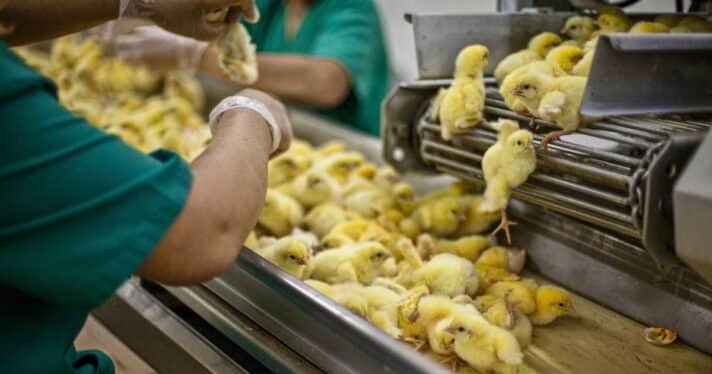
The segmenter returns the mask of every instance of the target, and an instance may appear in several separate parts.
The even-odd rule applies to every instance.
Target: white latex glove
[[[190,37],[205,40],[215,39],[224,33],[229,25],[237,21],[242,16],[252,23],[258,19],[258,13],[253,0],[121,0],[119,14],[128,17],[149,19],[166,30]]]
[[[179,69],[197,70],[203,55],[208,46],[207,42],[200,41],[168,32],[157,26],[141,26],[128,33],[117,36],[114,45],[114,49],[117,56],[134,63],[141,64],[158,71],[165,71]]]

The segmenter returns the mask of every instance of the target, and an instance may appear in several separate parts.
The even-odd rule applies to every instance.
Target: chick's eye
[[[570,27],[572,28],[570,29],[574,30],[578,28],[578,26],[574,26],[576,25]]]
[[[523,89],[527,90],[531,88],[532,87],[528,84],[525,84],[523,87]]]
[[[459,332],[463,332],[465,331],[464,327],[461,326],[457,328],[458,333]]]
[[[293,260],[297,259],[296,258],[296,256],[292,255],[290,255],[289,258]]]
[[[564,307],[566,305],[564,303],[560,303],[558,304],[560,307]]]
[[[519,146],[523,145],[522,144],[522,141],[518,141],[515,143]]]

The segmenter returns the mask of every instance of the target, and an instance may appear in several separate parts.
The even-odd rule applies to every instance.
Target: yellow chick
[[[307,276],[310,278],[323,281],[329,283],[353,283],[370,284],[376,278],[380,276],[379,269],[383,262],[392,256],[391,252],[381,244],[376,242],[364,242],[360,243],[349,244],[340,248],[324,250],[316,255],[309,263],[307,270]]]
[[[313,168],[325,171],[328,173],[342,185],[347,183],[351,173],[364,163],[364,156],[358,152],[350,151],[345,151],[332,154],[318,161],[314,164]]]
[[[598,38],[595,38],[588,41],[583,48],[584,54],[583,58],[574,66],[571,72],[572,75],[581,76],[587,77],[590,73],[590,72],[595,55],[595,51],[598,40]]]
[[[442,99],[442,103],[438,109],[442,135],[443,139],[450,140],[453,134],[462,133],[477,125],[483,121],[483,111],[485,96],[485,90],[483,76],[483,71],[488,62],[488,49],[481,45],[473,45],[463,49],[457,57],[453,82]]]
[[[370,241],[375,241],[387,246],[392,245],[392,235],[377,223],[376,222],[360,218],[356,218],[342,223],[334,227],[327,235],[341,234],[351,239],[355,242]]]
[[[627,16],[623,15],[623,16],[616,14],[599,14],[596,23],[600,30],[600,33],[621,33],[626,32],[630,29],[631,25],[630,21]]]
[[[285,237],[278,240],[273,244],[256,250],[261,256],[280,267],[292,275],[300,279],[303,279],[308,262],[312,257],[315,244],[312,238],[307,235],[294,235]]]
[[[537,61],[519,68],[514,71],[506,77],[500,86],[500,92],[508,108],[518,113],[525,115],[535,115],[536,106],[531,106],[534,111],[530,111],[530,107],[517,95],[515,89],[522,79],[521,77],[528,74],[539,74],[554,77],[566,74],[562,70],[544,61]]]
[[[263,209],[258,220],[259,225],[274,235],[279,236],[285,236],[292,232],[294,228],[298,227],[303,219],[303,210],[301,206],[297,201],[285,194],[274,190],[268,189],[265,200]]]
[[[483,317],[477,313],[473,313],[467,308],[462,306],[453,310],[450,323],[446,330],[454,336],[454,350],[458,357],[480,372],[506,372],[509,367],[522,365],[523,357],[519,344],[514,336],[509,332],[490,323]]]
[[[417,207],[409,219],[403,221],[411,220],[416,225],[420,232],[425,232],[430,233],[438,237],[447,237],[457,232],[460,224],[466,220],[467,216],[465,210],[466,209],[459,197],[445,197],[438,200],[423,204]]]
[[[419,286],[408,290],[398,303],[398,317],[399,321],[398,325],[402,332],[402,339],[406,342],[413,344],[415,349],[419,350],[425,345],[427,337],[427,325],[416,322],[419,318],[419,304],[422,298],[429,295],[429,289],[425,286]]]
[[[254,231],[251,231],[245,241],[243,245],[248,248],[256,251],[259,250],[260,246],[258,240],[258,239]]]
[[[354,286],[351,284],[343,284],[331,285],[327,283],[311,279],[304,280],[304,282],[325,296],[333,300],[339,304],[345,307],[357,315],[366,318],[368,311],[368,303],[365,297],[356,291]]]
[[[493,298],[494,300],[485,302],[481,301],[474,301],[478,306],[482,305],[484,307],[480,311],[489,322],[512,333],[522,348],[526,347],[531,344],[532,332],[532,325],[527,316],[512,307],[510,303],[505,299],[501,299],[490,295],[479,296],[478,299],[487,298]],[[485,309],[484,304],[489,304]]]
[[[472,235],[453,240],[448,240],[444,239],[436,240],[433,247],[433,254],[447,253],[451,253],[474,262],[480,255],[482,251],[491,246],[494,245],[494,238],[478,235]]]
[[[340,190],[340,186],[330,174],[320,169],[310,169],[297,177],[290,183],[277,188],[280,191],[290,196],[299,202],[305,209],[309,209],[317,205],[338,200],[341,194]]]
[[[683,18],[677,15],[667,14],[665,15],[659,15],[654,18],[654,22],[665,24],[667,27],[671,29],[678,25],[682,19]]]
[[[633,25],[629,32],[634,34],[649,33],[665,33],[669,32],[669,27],[662,23],[654,22],[640,21]]]
[[[375,218],[381,214],[395,206],[395,202],[389,193],[378,188],[371,188],[355,192],[347,197],[344,202],[345,207],[349,210],[357,213],[365,218]]]
[[[486,151],[482,160],[482,168],[486,186],[484,197],[485,201],[477,208],[482,212],[501,212],[501,221],[499,226],[494,230],[493,235],[501,230],[505,230],[508,243],[512,243],[508,227],[513,224],[507,219],[506,210],[512,189],[524,183],[529,176],[536,168],[536,156],[533,144],[533,134],[526,130],[518,130],[518,124],[510,120],[500,119],[497,124],[499,131],[497,142]]]
[[[322,238],[320,242],[322,249],[328,249],[339,248],[344,246],[348,244],[352,244],[356,242],[353,238],[341,233],[329,233]]]
[[[399,320],[398,315],[398,308],[401,297],[398,293],[389,288],[381,286],[375,286],[362,287],[361,292],[367,301],[368,305],[367,319],[377,327],[391,336],[397,339],[401,337],[402,333],[398,325]]]
[[[549,52],[553,48],[561,44],[561,38],[556,34],[549,32],[543,32],[533,37],[528,44],[528,48],[509,55],[499,62],[493,74],[500,85],[506,76],[518,68],[535,61],[542,60]]]
[[[579,111],[582,101],[587,82],[585,77],[572,76],[570,77],[562,77],[554,79],[547,91],[541,100],[537,111],[540,118],[554,123],[563,130],[550,132],[541,142],[541,147],[546,150],[549,143],[554,140],[564,135],[572,133],[579,127],[581,120]]]
[[[316,157],[322,157],[331,156],[335,154],[344,152],[348,150],[347,144],[342,141],[338,140],[333,140],[328,142],[327,142],[317,148],[314,152]]]
[[[274,158],[268,165],[268,183],[270,187],[278,186],[290,182],[300,174],[307,170],[309,166],[309,158],[303,155],[291,152],[287,152]]]
[[[523,250],[512,250],[497,246],[485,250],[475,263],[475,267],[479,283],[479,291],[484,292],[494,283],[502,281],[514,281],[519,280],[518,273],[522,270],[527,256]]]
[[[431,350],[440,355],[447,355],[453,353],[454,336],[446,330],[450,321],[447,319],[456,305],[449,297],[442,295],[427,295],[419,299],[417,309],[417,313],[408,315],[408,320],[421,337],[424,332]]]
[[[328,234],[335,226],[353,219],[359,218],[358,214],[347,211],[340,206],[334,203],[323,203],[311,209],[304,219],[305,226],[314,234],[321,238]]]
[[[460,198],[460,202],[465,206],[465,217],[457,231],[457,237],[481,234],[490,228],[500,218],[498,212],[492,213],[480,212],[479,207],[484,201],[484,197],[481,195],[466,195]]]
[[[573,306],[569,296],[567,292],[557,287],[545,285],[539,286],[533,280],[527,279],[523,279],[520,281],[504,281],[496,283],[487,290],[487,294],[507,299],[515,309],[526,315],[533,325],[545,325],[554,321],[555,319],[568,313],[572,310]]]
[[[551,50],[546,56],[545,61],[554,67],[555,71],[559,72],[557,76],[563,75],[571,73],[575,65],[582,59],[584,54],[582,49],[576,46],[568,45],[562,45]]]
[[[682,19],[676,27],[689,29],[689,32],[702,33],[708,33],[712,32],[712,23],[705,19],[701,17],[697,16],[687,16]]]
[[[478,288],[478,279],[471,262],[461,257],[448,253],[443,253],[434,256],[421,267],[414,270],[409,274],[404,274],[401,281],[408,287],[423,285],[427,286],[433,294],[442,294],[452,297],[463,294],[474,295]]]
[[[562,34],[570,38],[580,46],[582,46],[586,41],[590,39],[596,28],[595,22],[592,18],[584,16],[574,16],[567,19],[564,26],[561,31]]]

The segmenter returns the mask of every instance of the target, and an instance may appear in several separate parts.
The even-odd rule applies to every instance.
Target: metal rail
[[[712,125],[712,119],[683,120],[645,116],[633,117],[627,116],[600,120],[579,129],[576,134],[554,142],[550,146],[548,152],[537,151],[538,168],[526,183],[513,191],[513,197],[637,239],[642,239],[643,200],[648,167],[662,147],[674,135],[706,132]],[[478,184],[484,183],[480,165],[484,153],[496,140],[497,134],[493,127],[486,123],[449,141],[442,140],[439,124],[429,121],[430,109],[417,119],[416,135],[422,160],[438,171],[450,174]],[[498,92],[488,88],[485,111],[488,122],[501,118],[508,118],[519,122],[521,126],[535,132],[535,143],[539,144],[544,137],[543,133],[555,127],[552,123],[520,115],[508,109]]]

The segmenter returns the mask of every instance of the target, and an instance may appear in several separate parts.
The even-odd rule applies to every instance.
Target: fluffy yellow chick
[[[269,162],[268,167],[268,182],[270,187],[278,186],[290,182],[300,174],[304,172],[310,165],[309,158],[303,155],[290,152],[288,152],[278,156]]]
[[[494,230],[493,235],[501,230],[505,230],[508,243],[512,243],[509,233],[509,226],[513,224],[507,218],[506,209],[512,189],[524,183],[531,173],[536,169],[536,156],[533,144],[533,134],[526,130],[519,130],[516,122],[509,120],[500,119],[497,124],[499,131],[497,142],[486,151],[482,161],[482,168],[486,186],[484,197],[485,201],[477,208],[482,212],[501,212],[501,224]]]
[[[427,336],[427,325],[423,323],[418,323],[419,316],[419,304],[422,298],[429,295],[429,289],[425,286],[419,286],[411,289],[399,300],[398,309],[399,327],[402,332],[402,339],[407,342],[413,344],[416,350],[420,350],[426,342]]]
[[[445,197],[438,200],[428,203],[423,204],[417,207],[409,219],[415,223],[421,232],[425,232],[430,233],[438,237],[447,237],[457,232],[461,223],[467,219],[466,209],[459,197]]]
[[[280,267],[292,275],[300,279],[304,279],[304,274],[307,267],[308,261],[312,258],[315,241],[308,235],[303,234],[288,236],[277,240],[274,244],[261,248],[257,252],[264,258]]]
[[[356,242],[355,240],[347,235],[340,233],[329,233],[321,239],[321,245],[322,249],[328,249],[339,248],[344,246],[348,244],[352,244]]]
[[[569,296],[567,292],[557,287],[545,285],[539,286],[533,280],[527,279],[523,279],[520,281],[504,281],[496,283],[487,290],[487,294],[507,299],[515,309],[526,315],[533,325],[545,325],[551,323],[557,318],[570,312],[573,307]]]
[[[581,118],[579,112],[587,82],[586,77],[562,77],[554,79],[551,85],[541,100],[537,111],[540,118],[553,122],[563,130],[551,132],[541,141],[541,147],[546,150],[549,143],[554,140],[564,135],[574,132],[579,126],[581,122]]]
[[[484,295],[477,298],[475,302],[483,316],[491,323],[512,333],[522,348],[526,347],[531,343],[532,333],[532,325],[528,318],[522,313],[512,307],[508,300],[488,295]],[[494,299],[485,301],[483,300],[488,298]]]
[[[322,157],[331,156],[335,154],[347,151],[348,149],[347,145],[343,141],[337,140],[333,140],[323,144],[314,150],[315,156]]]
[[[456,235],[460,236],[467,236],[480,234],[491,228],[493,224],[499,220],[499,214],[496,212],[493,213],[481,212],[478,207],[484,202],[484,197],[481,195],[466,195],[460,198],[460,202],[465,206],[465,218],[461,223]]]
[[[453,240],[448,240],[444,239],[436,240],[433,247],[433,254],[447,253],[451,253],[474,262],[480,255],[482,251],[494,244],[494,238],[478,235],[472,235]]]
[[[314,164],[313,168],[325,171],[338,181],[342,185],[348,182],[349,177],[353,171],[363,164],[364,160],[364,156],[358,152],[350,151],[345,151],[332,154],[321,159]]]
[[[362,287],[361,293],[367,301],[368,305],[367,319],[377,327],[396,339],[400,338],[402,333],[398,325],[398,308],[401,297],[398,293],[387,287],[379,286]]]
[[[506,371],[508,367],[521,365],[523,360],[521,349],[516,339],[510,332],[491,324],[483,317],[476,313],[472,313],[465,307],[453,309],[450,323],[447,329],[454,337],[454,350],[458,357],[480,372],[501,372]]]
[[[255,251],[259,249],[260,247],[257,237],[254,231],[251,231],[246,239],[244,243],[244,246]]]
[[[540,74],[553,77],[560,76],[566,73],[545,61],[537,61],[521,67],[514,71],[506,77],[500,86],[500,93],[504,99],[506,106],[516,112],[525,115],[535,115],[535,112],[530,111],[529,107],[522,100],[519,96],[515,95],[515,87],[519,84],[521,77],[527,74]],[[537,110],[536,105],[532,109]]]
[[[329,283],[354,283],[369,284],[380,275],[379,273],[380,267],[386,260],[392,256],[391,252],[381,244],[376,242],[364,242],[360,243],[350,244],[340,248],[326,250],[319,253],[310,261],[307,270],[307,276],[310,278],[323,281]]]
[[[669,28],[665,24],[657,22],[640,21],[633,25],[629,32],[634,34],[647,33],[665,33],[669,32]]]
[[[488,49],[481,45],[473,45],[463,49],[457,57],[453,82],[447,90],[438,109],[442,135],[443,139],[450,140],[453,134],[464,132],[482,122],[485,96],[485,90],[483,76],[483,71],[488,62]]]
[[[558,75],[571,74],[574,67],[583,57],[584,54],[582,49],[576,46],[568,45],[562,45],[551,50],[547,55],[545,61],[554,67],[555,71],[560,72]]]
[[[682,19],[676,27],[686,28],[692,32],[696,32],[707,33],[712,32],[712,23],[704,18],[697,16],[687,16]]]
[[[514,250],[496,246],[488,249],[482,253],[475,263],[475,267],[479,283],[479,291],[484,292],[493,284],[500,281],[514,281],[519,280],[518,273],[522,270],[527,256],[523,250]]]
[[[320,238],[323,237],[331,231],[335,226],[353,219],[359,218],[358,214],[347,211],[340,206],[334,203],[326,203],[317,206],[311,209],[304,219],[304,223],[309,230]]]
[[[590,39],[596,28],[595,22],[592,18],[584,16],[575,16],[568,18],[560,34],[562,34],[570,38],[580,46],[582,46],[586,41]]]
[[[366,219],[356,218],[335,226],[327,235],[342,234],[356,242],[369,241],[375,241],[387,246],[392,245],[392,235],[377,223]]]
[[[556,34],[549,32],[543,32],[533,37],[528,44],[528,48],[509,55],[499,62],[493,74],[500,85],[506,76],[518,68],[538,60],[542,60],[549,52],[553,48],[561,44],[561,38]]]
[[[258,220],[259,225],[274,235],[279,236],[284,236],[292,232],[292,230],[300,225],[303,218],[303,210],[301,206],[297,201],[285,194],[274,190],[268,189],[265,200],[263,209]]]
[[[395,202],[389,193],[378,188],[371,188],[352,193],[345,199],[344,204],[347,209],[355,212],[365,218],[375,218],[389,209],[393,208],[395,206]]]
[[[320,204],[338,200],[341,193],[340,186],[330,174],[320,169],[309,169],[291,182],[278,188],[278,190],[287,194],[299,202],[304,208],[308,209]]]
[[[356,291],[356,288],[351,284],[343,284],[331,285],[327,283],[311,279],[303,281],[308,285],[332,300],[345,307],[357,315],[366,318],[368,311],[368,303],[365,297]]]
[[[474,295],[478,288],[478,279],[471,262],[461,257],[448,253],[443,253],[435,256],[421,267],[414,270],[409,275],[407,274],[403,277],[403,281],[406,286],[413,286],[426,285],[433,294],[440,294],[447,295],[451,297],[463,294]]]
[[[621,33],[626,32],[630,29],[631,25],[630,21],[627,16],[623,15],[623,16],[616,14],[599,14],[596,23],[600,29],[600,33]]]
[[[449,317],[456,305],[449,297],[442,295],[427,295],[419,299],[416,314],[412,314],[408,316],[408,320],[413,324],[413,328],[417,330],[420,337],[424,333],[431,350],[440,355],[447,355],[453,353],[453,349],[454,337],[446,330],[450,322],[447,318]]]
[[[574,67],[571,72],[572,75],[581,76],[587,77],[590,73],[591,68],[595,55],[595,51],[598,40],[598,37],[590,40],[585,44],[583,49],[584,53],[583,57]]]

